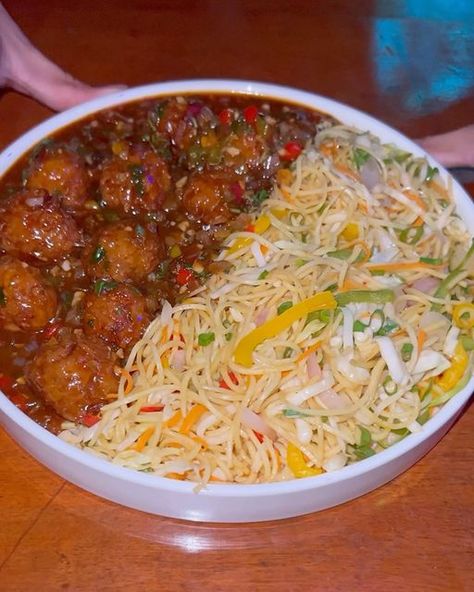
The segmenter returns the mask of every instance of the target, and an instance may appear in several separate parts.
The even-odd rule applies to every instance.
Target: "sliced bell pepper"
[[[446,392],[453,388],[462,378],[466,370],[469,360],[469,356],[462,345],[461,341],[458,340],[452,360],[451,366],[446,370],[437,378],[436,382],[441,389]]]
[[[235,361],[240,364],[246,367],[251,367],[253,362],[252,353],[259,344],[268,339],[274,337],[292,325],[296,321],[314,311],[333,309],[337,308],[337,303],[333,295],[329,292],[321,292],[294,305],[279,315],[271,319],[255,329],[242,338],[237,345],[234,354]]]
[[[320,475],[323,472],[321,468],[313,467],[309,467],[306,462],[302,451],[296,446],[289,441],[287,449],[287,463],[294,476],[298,478],[308,477]]]

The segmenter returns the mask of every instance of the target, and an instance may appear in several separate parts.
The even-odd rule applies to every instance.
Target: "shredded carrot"
[[[168,327],[164,327],[162,330],[161,340],[160,341],[161,345],[165,344],[168,340]]]
[[[125,380],[124,394],[127,395],[130,393],[133,388],[134,384],[133,382],[133,378],[130,372],[124,369],[120,369],[120,373]]]
[[[265,245],[260,245],[260,249],[263,255],[264,255],[268,252],[269,248]]]
[[[421,217],[417,217],[413,223],[413,226],[416,227],[422,226],[424,223],[423,219]]]
[[[183,472],[183,474],[172,472],[165,474],[165,477],[172,479],[183,481],[185,479],[185,475]]]
[[[321,344],[321,342],[317,341],[314,345],[309,347],[305,351],[300,354],[296,361],[299,362],[307,357],[312,353],[316,351],[320,348]]]
[[[352,280],[348,278],[346,278],[342,284],[340,292],[342,292],[352,290],[357,290],[364,289],[367,287],[363,284],[361,284]]]
[[[427,205],[425,203],[418,194],[411,190],[405,190],[403,193],[405,196],[418,205],[418,207],[424,211],[428,210],[427,209]]]
[[[359,201],[357,207],[363,212],[367,214],[368,213],[368,209],[366,203],[361,201]]]
[[[174,441],[171,442],[167,443],[162,446],[166,447],[177,448],[182,448],[184,444]]]
[[[282,194],[285,199],[290,202],[293,202],[293,199],[290,193],[287,191],[283,189],[281,190]]]
[[[161,359],[162,365],[164,369],[166,369],[170,367],[169,358],[167,354],[166,354],[161,357]]]
[[[214,482],[225,483],[226,481],[222,479],[220,479],[216,477],[211,475],[209,481]]]
[[[283,185],[290,185],[293,179],[293,175],[289,169],[279,169],[276,175],[277,181],[280,186]]]
[[[322,143],[319,147],[319,151],[325,156],[331,158],[335,156],[337,152],[337,146],[334,141],[327,141]]]
[[[164,422],[164,427],[169,428],[175,427],[181,421],[183,416],[182,415],[181,410],[177,410],[174,415]]]
[[[182,425],[179,431],[183,434],[188,434],[191,429],[196,422],[200,417],[201,415],[207,411],[206,407],[200,404],[197,404],[191,409],[185,417],[183,421]]]
[[[281,377],[283,378],[290,374],[291,372],[291,370],[284,370],[286,371],[281,371]]]
[[[208,449],[208,443],[202,438],[196,435],[193,435],[191,439],[198,443],[199,443],[204,450]]]
[[[424,330],[420,328],[417,335],[417,339],[418,351],[419,353],[421,351],[426,340],[427,335],[425,331]]]
[[[447,198],[449,197],[448,194],[447,190],[441,185],[437,182],[433,180],[428,181],[428,186],[444,197]]]
[[[155,426],[150,426],[152,427],[147,428],[139,437],[136,442],[131,448],[132,449],[138,451],[136,452],[140,452],[143,450],[153,434],[155,430]]]
[[[351,169],[348,166],[344,165],[338,163],[334,165],[336,169],[337,170],[352,179],[356,181],[360,181],[359,175],[358,175]]]

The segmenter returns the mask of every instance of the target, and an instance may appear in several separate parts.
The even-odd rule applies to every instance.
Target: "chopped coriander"
[[[232,338],[233,334],[232,332],[228,332],[227,334],[226,332],[224,336],[226,341],[230,341]]]
[[[292,356],[293,348],[291,347],[286,347],[283,354],[283,358],[286,359],[290,358]]]
[[[269,275],[269,271],[267,270],[263,270],[258,277],[259,280],[263,280],[264,279]]]
[[[255,194],[250,197],[251,202],[254,207],[258,207],[269,197],[269,193],[266,189],[262,189],[258,191]]]
[[[106,255],[106,252],[104,247],[100,245],[96,247],[91,256],[91,262],[94,263],[98,263],[104,259]]]
[[[207,346],[214,342],[215,338],[215,333],[213,332],[207,332],[203,333],[198,334],[198,344],[201,346]]]
[[[100,279],[95,282],[94,287],[94,292],[98,295],[100,295],[109,291],[113,289],[118,285],[117,282]]]
[[[353,151],[353,159],[355,166],[356,164],[357,169],[359,169],[367,162],[370,157],[370,154],[365,150],[361,148],[355,148]]]
[[[158,266],[154,272],[154,275],[156,279],[164,279],[166,276],[169,270],[170,262],[166,260],[163,260]]]
[[[231,327],[232,323],[227,319],[224,319],[222,323],[222,325],[226,328],[227,328]]]
[[[293,305],[292,301],[285,301],[278,306],[277,310],[277,314],[279,315],[283,314],[286,310],[290,309]]]
[[[295,266],[298,268],[306,264],[308,261],[304,259],[296,259],[295,262]]]

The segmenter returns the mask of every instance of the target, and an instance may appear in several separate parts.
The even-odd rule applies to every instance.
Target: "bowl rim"
[[[154,83],[130,88],[96,98],[55,115],[31,129],[4,149],[0,155],[0,177],[31,147],[49,134],[57,131],[98,111],[138,100],[175,94],[220,94],[248,95],[286,101],[308,107],[332,115],[341,121],[369,131],[398,145],[402,145],[415,154],[426,157],[440,172],[444,179],[450,176],[443,166],[428,155],[414,142],[382,121],[346,104],[321,95],[287,86],[255,81],[232,79],[186,79]],[[342,484],[386,465],[416,448],[457,416],[469,399],[474,389],[474,375],[466,385],[451,399],[416,433],[410,434],[398,442],[371,457],[334,471],[309,478],[256,484],[210,483],[199,493],[208,497],[253,497],[283,495],[310,490],[318,490],[337,482]],[[129,482],[154,490],[164,490],[175,494],[195,492],[196,482],[174,480],[121,466],[67,443],[38,424],[15,406],[0,389],[0,420],[7,426],[9,420],[48,448],[85,468],[105,474],[120,481]],[[457,203],[474,215],[474,204],[460,184],[453,178],[452,184]]]

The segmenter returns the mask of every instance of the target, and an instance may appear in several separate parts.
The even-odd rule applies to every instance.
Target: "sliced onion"
[[[347,456],[341,452],[336,454],[327,460],[323,462],[322,466],[325,471],[329,472],[343,468],[347,462]]]
[[[373,157],[369,157],[367,161],[362,165],[360,172],[362,182],[366,188],[370,191],[378,184],[380,183],[381,179],[380,169],[378,163]]]
[[[259,243],[254,241],[251,246],[251,251],[253,255],[258,266],[259,267],[264,267],[266,264],[266,260],[263,254],[262,253],[261,248]]]
[[[450,366],[449,360],[439,352],[429,349],[425,349],[420,352],[418,359],[413,369],[413,374],[419,374],[434,370],[436,370],[435,375],[440,374]]]
[[[277,438],[277,434],[275,430],[268,425],[262,417],[246,407],[243,407],[240,416],[242,424],[257,432],[267,436],[274,442]]]
[[[161,321],[162,325],[168,325],[171,320],[173,308],[169,302],[167,301],[163,301],[163,303],[161,315]]]
[[[433,311],[427,311],[420,317],[419,326],[427,332],[430,337],[436,336],[438,340],[444,342],[449,329],[451,325],[449,320],[439,312]]]
[[[44,202],[44,197],[30,197],[25,200],[26,204],[31,207],[43,206]]]
[[[451,357],[454,355],[457,342],[460,333],[460,329],[456,326],[452,326],[448,332],[443,349],[443,352],[446,356]]]
[[[370,373],[366,369],[356,365],[352,364],[348,356],[341,356],[337,359],[336,364],[337,370],[343,374],[346,378],[352,382],[359,384],[367,384],[370,379]]]
[[[311,440],[313,433],[313,431],[309,423],[303,419],[299,418],[295,418],[295,424],[297,435],[298,441],[302,444],[308,444]]]
[[[334,383],[334,379],[331,373],[325,372],[322,379],[314,383],[309,385],[298,391],[290,394],[286,397],[289,402],[295,405],[299,405],[308,399],[332,387]]]
[[[389,337],[377,337],[375,340],[378,344],[381,355],[387,365],[392,380],[398,384],[404,384],[408,382],[409,376],[406,367],[392,341]]]
[[[338,393],[332,388],[323,392],[318,395],[318,400],[323,404],[325,408],[330,409],[340,409],[346,407],[350,404],[350,400],[348,398],[345,394]]]
[[[186,360],[186,354],[185,350],[181,349],[179,349],[175,351],[171,357],[170,364],[173,369],[180,371],[184,368]]]
[[[270,310],[267,308],[265,308],[260,311],[256,315],[254,320],[257,327],[263,324],[267,320]]]
[[[430,276],[428,277],[424,277],[417,280],[412,283],[410,286],[420,291],[428,294],[435,290],[440,284],[440,279]]]
[[[318,380],[322,377],[322,373],[321,368],[317,361],[316,352],[311,352],[307,359],[307,369],[308,377],[311,379],[316,378],[314,379]]]
[[[353,330],[354,318],[352,312],[346,307],[342,308],[343,316],[343,336],[342,334],[343,342],[343,349],[351,349],[353,346]]]

